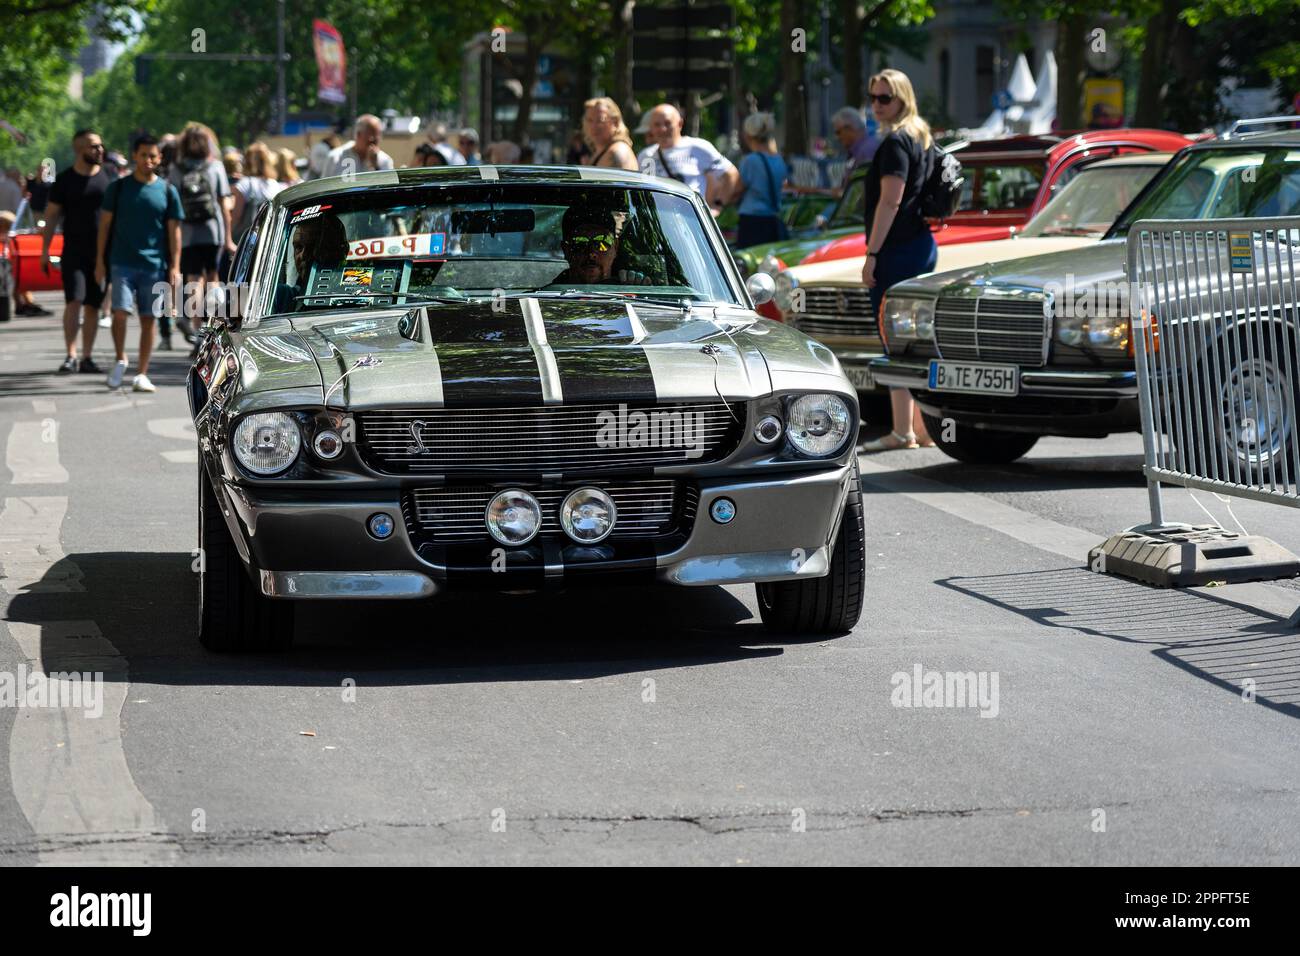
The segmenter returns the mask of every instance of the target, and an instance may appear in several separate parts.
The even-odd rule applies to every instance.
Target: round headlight
[[[490,535],[500,543],[510,545],[522,545],[531,540],[539,531],[542,519],[540,504],[531,494],[519,489],[510,489],[497,494],[491,501],[486,510],[486,522]]]
[[[775,291],[774,300],[777,307],[784,312],[791,311],[793,303],[794,290],[799,286],[798,280],[786,269],[778,273],[775,278]]]
[[[561,525],[571,539],[580,544],[595,544],[605,539],[612,531],[617,518],[616,506],[608,494],[592,486],[573,491],[565,498],[560,510]]]
[[[242,419],[236,428],[232,442],[233,451],[240,464],[250,472],[263,476],[275,474],[288,468],[296,459],[300,449],[301,439],[298,425],[291,416],[280,412],[250,414]]]
[[[829,394],[809,394],[798,397],[790,404],[786,430],[787,438],[798,451],[812,457],[827,457],[841,449],[850,435],[850,418],[848,405],[839,397]]]

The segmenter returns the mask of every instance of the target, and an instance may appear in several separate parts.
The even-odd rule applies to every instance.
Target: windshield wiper
[[[589,290],[572,288],[559,291],[543,288],[519,293],[510,293],[507,297],[525,297],[534,296],[546,298],[594,298],[615,301],[647,302],[680,307],[685,303],[698,303],[689,295],[653,294],[631,291],[618,292],[610,290]]]

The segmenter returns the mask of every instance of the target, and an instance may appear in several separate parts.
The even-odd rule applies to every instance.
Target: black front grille
[[[1047,335],[1050,325],[1044,314],[1044,295],[1032,294],[1024,297],[989,295],[973,298],[947,296],[938,298],[935,315],[935,335],[940,356],[946,360],[1003,362],[1028,367],[1040,367],[1045,364]]]
[[[716,462],[733,453],[744,433],[745,405],[716,401],[649,405],[610,403],[513,408],[431,409],[403,408],[358,413],[360,451],[375,469],[395,473],[430,473],[504,471],[549,473]]]
[[[617,518],[610,539],[651,538],[663,536],[690,527],[698,501],[698,489],[670,479],[649,479],[607,483],[578,483],[568,486],[521,486],[536,497],[542,510],[543,521],[539,537],[565,538],[559,519],[559,509],[565,497],[575,488],[593,486],[605,491],[615,503]],[[485,523],[486,510],[492,498],[501,491],[502,486],[476,485],[417,488],[409,492],[406,512],[411,529],[441,543],[490,540]]]

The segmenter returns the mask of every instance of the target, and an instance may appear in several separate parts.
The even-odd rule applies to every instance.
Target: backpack
[[[179,190],[185,221],[192,223],[202,222],[216,218],[216,203],[211,184],[206,172],[207,163],[192,164],[188,162],[181,165],[181,181]]]
[[[964,179],[960,162],[955,156],[932,143],[927,152],[927,174],[923,183],[919,199],[919,205],[922,216],[929,219],[944,219],[953,215],[959,206]]]

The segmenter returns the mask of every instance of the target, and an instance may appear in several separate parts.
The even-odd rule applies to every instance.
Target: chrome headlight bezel
[[[273,477],[289,470],[299,459],[303,444],[301,429],[294,416],[287,412],[271,411],[250,413],[240,418],[231,430],[229,442],[232,453],[239,465],[250,474],[259,478]],[[268,462],[268,453],[274,448],[280,452]],[[260,448],[262,452],[260,459],[256,453]]]
[[[886,339],[890,341],[934,341],[935,306],[937,299],[933,297],[902,295],[886,295],[882,308],[883,324]]]
[[[810,392],[786,397],[785,431],[787,442],[792,451],[801,457],[817,459],[829,459],[839,454],[856,435],[857,424],[852,415],[852,404],[843,397],[832,393]],[[831,435],[829,443],[822,440]]]

